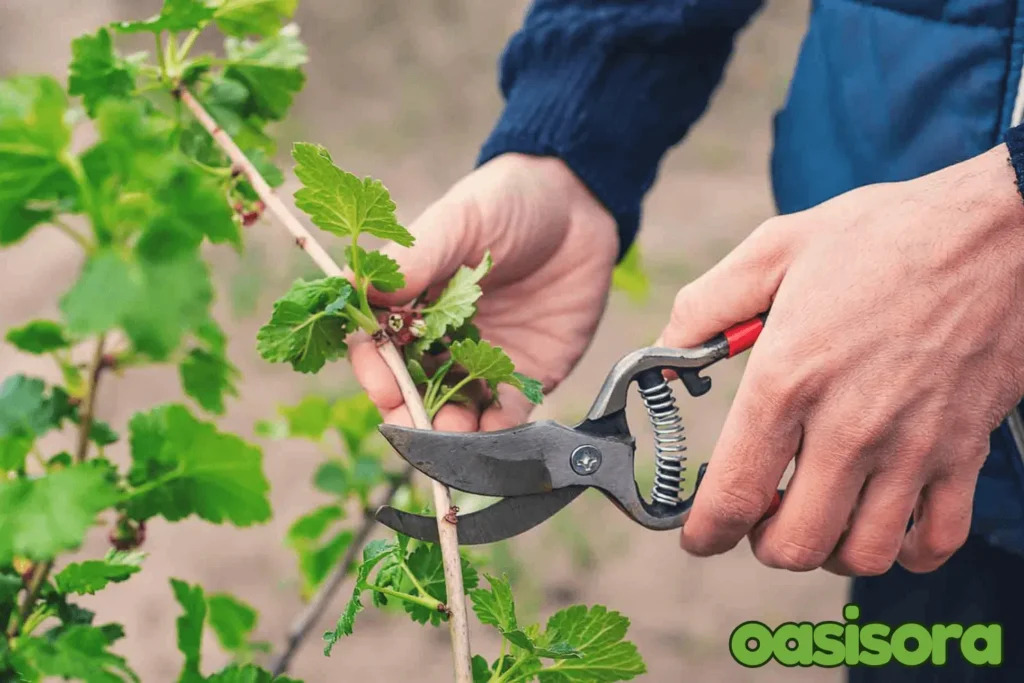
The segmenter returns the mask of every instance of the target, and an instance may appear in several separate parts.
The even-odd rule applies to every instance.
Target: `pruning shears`
[[[673,371],[694,398],[708,393],[712,380],[700,373],[720,360],[734,357],[752,347],[766,322],[767,312],[735,326],[696,347],[679,349],[650,347],[628,353],[613,366],[584,420],[572,428],[547,419],[504,430],[484,433],[450,433],[383,425],[378,429],[404,459],[427,476],[457,490],[477,495],[503,498],[495,504],[463,516],[451,517],[457,524],[460,545],[481,545],[508,539],[541,524],[590,488],[597,488],[624,513],[646,529],[659,530],[677,529],[685,523],[706,469],[706,462],[698,470],[692,497],[681,499],[686,463],[685,429],[665,370]],[[626,421],[628,388],[635,380],[654,432],[656,458],[654,483],[649,502],[641,494],[634,475],[635,440]],[[429,542],[438,542],[436,518],[413,514],[385,505],[376,511],[377,521],[407,536]],[[781,490],[775,496],[764,517],[773,516],[781,502]]]

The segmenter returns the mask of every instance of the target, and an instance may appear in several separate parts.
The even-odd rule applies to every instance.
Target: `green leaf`
[[[311,596],[340,562],[343,556],[348,550],[355,536],[350,530],[341,530],[321,546],[301,550],[297,552],[299,560],[299,567],[303,580],[303,595],[307,597]]]
[[[185,659],[178,683],[202,683],[204,678],[201,672],[201,649],[203,629],[207,614],[207,605],[202,587],[197,585],[191,586],[179,579],[173,578],[170,581],[176,600],[183,609],[182,615],[177,618],[176,623],[178,649],[183,654]]]
[[[7,437],[0,437],[0,471],[9,472],[16,472],[20,471],[24,468],[27,457],[31,450],[34,443],[34,438],[25,436],[11,436]]]
[[[282,22],[291,19],[296,11],[298,0],[223,0],[214,14],[215,21],[219,29],[225,34],[238,37],[253,35],[267,36],[276,33],[281,27]]]
[[[46,677],[80,681],[87,683],[122,683],[126,681],[138,682],[140,678],[129,668],[125,659],[109,650],[111,645],[122,632],[119,626],[115,629],[85,625],[73,625],[62,629],[52,638],[35,637],[19,639],[13,659],[15,667],[20,676],[18,680],[34,683],[41,681]]]
[[[70,140],[70,131],[65,121],[67,98],[59,83],[48,75],[0,80],[0,246],[19,242],[35,226],[49,220],[57,209],[59,201],[74,197],[75,185],[63,162]]]
[[[331,526],[345,517],[345,511],[338,505],[326,505],[317,508],[296,520],[289,529],[286,536],[287,543],[294,548],[305,549],[316,543]]]
[[[331,404],[324,396],[316,394],[306,395],[298,404],[291,406],[283,406],[279,408],[280,414],[285,418],[290,436],[309,439],[315,441],[321,440],[330,423],[331,411]]]
[[[182,165],[168,172],[154,192],[156,207],[139,245],[140,252],[158,261],[166,254],[165,245],[169,240],[180,240],[184,248],[198,247],[204,235],[214,244],[229,243],[239,252],[242,246],[241,230],[226,200],[224,190],[216,179],[194,167]]]
[[[289,362],[296,371],[304,373],[317,373],[327,362],[342,358],[348,350],[344,339],[354,326],[343,310],[337,310],[338,299],[346,301],[352,294],[351,285],[343,278],[332,277],[311,281],[296,281],[288,292],[274,304],[271,320],[260,329],[257,335],[257,349],[262,358],[271,362]],[[331,312],[327,310],[332,304],[336,304]]]
[[[144,32],[159,33],[163,31],[174,32],[186,31],[200,28],[208,22],[214,15],[214,8],[202,0],[165,0],[160,14],[143,21],[118,22],[112,26],[117,30],[125,33]]]
[[[69,417],[72,411],[67,395],[60,388],[55,388],[47,395],[45,383],[40,379],[19,374],[7,378],[0,385],[0,469],[10,471],[20,470],[23,466],[24,457],[36,439],[61,426],[64,418]]]
[[[6,340],[21,351],[33,354],[40,355],[67,348],[71,345],[62,324],[48,320],[35,320],[17,328],[11,328],[6,335]]]
[[[212,317],[194,331],[196,337],[202,346],[191,350],[179,366],[179,370],[184,390],[190,396],[202,407],[209,412],[220,415],[225,412],[225,398],[229,396],[238,397],[236,383],[241,377],[240,371],[226,356],[226,335]]]
[[[350,245],[345,252],[345,259],[353,271],[368,279],[369,283],[380,292],[393,292],[404,287],[405,283],[404,275],[400,272],[398,263],[383,253],[376,251],[368,252],[357,245]]]
[[[514,364],[501,347],[494,346],[486,341],[475,342],[471,340],[464,340],[451,344],[450,349],[452,358],[474,378],[484,380],[493,387],[500,383],[507,383],[514,384],[520,382],[515,376]]]
[[[282,120],[292,106],[294,95],[304,87],[306,78],[301,68],[308,60],[307,50],[299,38],[299,31],[297,25],[291,24],[281,29],[276,35],[257,42],[227,38],[225,45],[228,64],[224,72],[225,77],[239,82],[247,88],[249,95],[246,106],[247,110],[265,119]]]
[[[543,399],[542,386],[540,382],[515,371],[514,364],[501,347],[494,346],[486,341],[475,342],[469,338],[451,344],[450,349],[452,359],[466,370],[471,378],[485,380],[495,397],[497,397],[498,384],[507,384],[521,391],[532,403],[540,403]]]
[[[469,592],[477,618],[482,624],[495,626],[502,631],[511,631],[519,629],[510,583],[507,577],[496,578],[485,574],[490,589],[479,588]]]
[[[518,387],[531,403],[538,405],[542,403],[544,398],[543,389],[543,384],[537,380],[515,371],[512,376],[520,383]]]
[[[206,683],[301,683],[301,681],[283,676],[274,677],[271,673],[253,664],[242,665],[236,664],[231,664],[223,670],[212,675],[206,679]]]
[[[84,562],[69,564],[54,577],[57,588],[61,593],[84,594],[94,594],[111,583],[123,582],[133,574],[138,572],[145,553],[134,551],[117,551],[111,550],[103,560],[89,560]]]
[[[477,589],[469,592],[473,605],[473,609],[481,623],[494,626],[500,631],[505,639],[515,646],[539,657],[559,659],[578,658],[582,655],[574,648],[563,642],[547,645],[538,644],[532,633],[537,628],[522,629],[517,620],[514,601],[509,580],[504,576],[498,578],[487,576],[490,589]]]
[[[214,524],[229,523],[242,528],[270,520],[269,484],[262,470],[262,451],[235,435],[218,431],[213,424],[198,420],[182,405],[172,404],[134,415],[129,423],[132,465],[128,479],[135,488],[127,502],[129,513],[134,519],[143,520],[158,516],[175,521],[194,515]]]
[[[330,422],[339,433],[346,446],[349,455],[354,457],[363,453],[365,441],[378,434],[378,428],[383,421],[379,411],[364,391],[353,395],[337,399],[332,406],[330,416]]]
[[[224,355],[211,352],[206,349],[191,349],[178,368],[185,393],[194,399],[204,409],[214,414],[223,415],[226,409],[225,400],[227,396],[237,397],[239,394],[235,383],[241,378],[241,372]]]
[[[488,251],[479,265],[474,269],[463,266],[456,272],[438,299],[424,310],[424,321],[427,331],[420,343],[425,344],[443,337],[447,330],[459,328],[476,313],[475,303],[483,293],[478,283],[490,270],[493,264],[491,256]]]
[[[320,465],[314,475],[313,485],[321,491],[343,497],[349,493],[351,485],[351,476],[341,461],[336,459],[330,459]]]
[[[414,238],[397,220],[395,213],[396,206],[381,181],[368,177],[361,179],[335,166],[326,148],[308,143],[296,143],[293,149],[293,157],[296,163],[295,174],[304,186],[295,193],[296,206],[309,215],[312,221],[320,228],[337,235],[350,237],[354,240],[361,234],[366,233],[408,247],[414,243]]]
[[[78,548],[100,512],[113,504],[117,498],[117,491],[107,478],[107,470],[96,463],[88,463],[57,471],[35,479],[17,479],[0,483],[0,564],[8,562],[16,555],[34,560],[49,560],[62,552]]]
[[[60,305],[70,333],[80,337],[121,327],[133,343],[136,351],[157,361],[164,360],[179,346],[186,332],[207,321],[213,294],[208,267],[195,253],[163,262],[127,258],[111,250],[101,250],[89,258],[78,281],[61,300]]]
[[[68,87],[69,94],[82,96],[86,110],[90,116],[95,115],[97,104],[105,98],[125,98],[131,94],[135,86],[134,79],[126,63],[119,59],[115,53],[111,36],[107,28],[101,28],[94,34],[83,35],[71,42],[72,60],[69,68]]]
[[[208,617],[210,625],[223,648],[230,652],[237,652],[246,650],[258,620],[258,612],[251,606],[226,593],[210,594],[207,598]]]
[[[407,565],[431,598],[436,599],[444,603],[448,602],[440,545],[424,544],[416,548],[405,561]],[[403,606],[412,619],[418,623],[440,624],[443,616],[438,610],[409,602],[405,602]],[[463,584],[467,591],[476,588],[479,578],[475,569],[466,558],[462,557]],[[406,593],[412,591],[412,581],[402,584]]]
[[[644,270],[638,245],[634,243],[627,251],[621,262],[613,270],[612,284],[613,288],[624,292],[633,301],[638,304],[644,304],[649,299],[650,283]]]
[[[222,178],[213,176],[188,159],[174,143],[178,138],[176,121],[143,99],[126,100],[106,99],[97,106],[96,125],[100,140],[82,156],[82,165],[92,190],[96,213],[103,222],[102,236],[110,235],[114,243],[129,243],[137,233],[142,233],[134,249],[138,255],[154,262],[170,261],[194,253],[205,237],[213,243],[230,243],[239,251],[241,247],[240,229],[226,200]]]
[[[407,361],[407,367],[410,377],[417,386],[428,384],[430,380],[421,364],[416,360],[410,357]]]
[[[582,654],[580,658],[561,659],[538,673],[540,683],[558,683],[619,681],[630,680],[646,672],[646,667],[634,644],[624,640],[629,624],[628,618],[601,605],[590,607],[576,605],[558,612],[549,619],[543,638],[544,642],[560,644],[557,649],[572,648]]]
[[[334,630],[325,632],[323,637],[326,644],[324,650],[325,656],[329,656],[333,647],[342,637],[353,633],[354,622],[358,613],[364,609],[360,599],[372,571],[380,562],[400,551],[400,547],[397,543],[381,540],[373,540],[365,546],[363,552],[363,560],[356,571],[356,581],[352,596],[350,600],[338,621]]]
[[[486,659],[479,655],[474,655],[471,662],[472,668],[473,683],[490,683],[492,677],[491,673],[491,669]]]

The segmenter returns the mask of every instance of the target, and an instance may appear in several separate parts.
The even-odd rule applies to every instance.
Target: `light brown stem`
[[[453,523],[452,504],[448,487],[436,481],[431,480],[445,576],[450,631],[457,683],[472,683],[471,658],[466,603],[457,535],[457,524]],[[425,409],[417,388],[410,376],[401,353],[390,342],[379,346],[379,353],[397,380],[406,405],[410,412],[414,426],[420,429],[432,429],[432,422]]]
[[[343,271],[281,200],[242,151],[228,134],[224,132],[188,89],[182,86],[176,91],[180,99],[226,154],[236,168],[242,172],[264,204],[281,222],[295,239],[295,243],[306,252],[321,270],[328,276],[339,277],[343,276]]]
[[[186,87],[181,86],[174,92],[248,180],[259,197],[295,238],[296,242],[328,276],[343,277],[343,271],[280,199],[237,145],[218,125]],[[439,482],[432,481],[433,492],[444,570],[449,612],[449,621],[456,683],[472,683],[471,656],[464,586],[455,524],[447,520],[452,506],[448,488]],[[401,354],[389,341],[378,346],[378,351],[394,375],[416,427],[422,429],[432,429],[432,425],[416,386],[409,374]]]

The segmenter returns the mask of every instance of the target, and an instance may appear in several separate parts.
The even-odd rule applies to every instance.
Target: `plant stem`
[[[452,505],[449,488],[441,483],[431,479],[435,512],[439,534],[439,544],[441,548],[448,600],[447,606],[450,612],[449,627],[451,637],[456,678],[456,683],[472,683],[472,675],[466,600],[458,542],[456,525],[448,520]],[[409,374],[401,353],[391,343],[385,343],[377,349],[397,381],[415,428],[432,430],[432,422],[425,409],[416,386]]]
[[[105,336],[101,335],[98,339],[90,370],[88,388],[82,403],[77,434],[77,442],[75,454],[75,463],[82,463],[88,454],[89,436],[92,425],[99,380],[104,367],[103,359]],[[48,560],[35,566],[26,589],[26,594],[16,614],[11,621],[6,634],[9,639],[17,636],[22,626],[31,613],[41,590],[46,583],[54,564],[53,560]]]
[[[78,429],[77,446],[75,456],[75,462],[79,463],[84,462],[88,453],[89,437],[95,412],[95,406],[99,380],[104,367],[103,359],[105,340],[105,335],[99,336],[91,365],[86,394],[81,405]]]
[[[431,594],[427,591],[406,563],[402,560],[401,565],[403,570],[412,583],[415,589],[424,597],[432,598]]]
[[[235,166],[243,173],[257,194],[271,212],[280,220],[295,239],[296,244],[308,254],[317,266],[329,276],[342,277],[344,272],[287,207],[265,180],[229,135],[221,129],[217,123],[195,98],[187,88],[180,86],[178,90],[179,98],[227,155]]]
[[[397,591],[389,588],[377,586],[373,584],[366,584],[366,588],[383,594],[392,597],[419,605],[431,610],[435,610],[444,604],[439,601],[429,597],[429,593],[426,597],[415,596],[410,594]]]
[[[522,664],[528,660],[528,658],[523,657],[518,660],[503,674],[497,678],[497,683],[502,683],[507,680],[516,669]]]
[[[155,51],[157,58],[161,76],[161,79],[166,78],[167,71],[166,60],[164,50],[164,46],[162,45],[163,33],[162,31],[154,34],[155,44]]]
[[[469,375],[457,383],[445,394],[438,400],[434,401],[434,405],[431,410],[431,417],[443,406],[462,388],[471,381],[477,378],[476,377]]]
[[[50,222],[55,227],[74,241],[88,254],[94,250],[94,245],[84,236],[60,220],[56,218]]]
[[[446,519],[452,507],[449,490],[444,484],[431,480],[442,555],[450,616],[449,623],[456,683],[472,683],[471,655],[464,584],[457,536],[456,525]],[[286,206],[230,136],[222,130],[186,87],[179,85],[175,92],[179,98],[246,177],[262,201],[294,237],[296,242],[328,276],[344,277],[344,272]],[[384,341],[377,349],[396,379],[416,428],[432,430],[432,422],[424,407],[416,385],[410,376],[401,353],[390,342]]]
[[[186,36],[178,52],[178,56],[179,60],[184,60],[187,56],[201,32],[199,29],[192,29]]]
[[[376,523],[373,511],[368,509],[364,514],[363,522],[346,551],[344,556],[321,586],[317,593],[294,621],[289,631],[285,648],[272,662],[271,668],[274,676],[283,675],[287,670],[295,653],[320,618],[343,583],[355,562],[358,554]],[[409,481],[414,469],[408,465],[399,478],[393,481],[385,495],[381,500],[381,505],[389,504],[399,489]]]

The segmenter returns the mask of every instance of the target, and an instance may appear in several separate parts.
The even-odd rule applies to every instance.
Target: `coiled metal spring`
[[[639,390],[654,432],[656,463],[652,499],[657,502],[672,506],[679,504],[684,477],[687,446],[682,419],[672,390],[667,381],[657,372],[657,380],[647,376],[644,381],[639,382]]]

